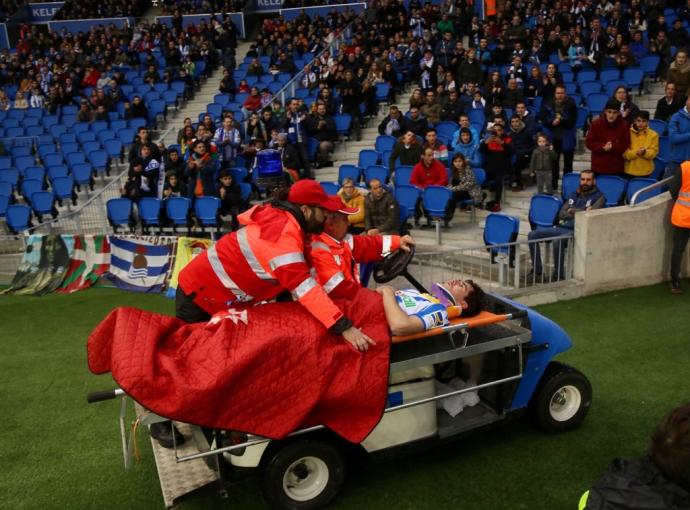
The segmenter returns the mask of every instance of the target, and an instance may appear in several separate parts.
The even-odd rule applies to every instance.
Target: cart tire
[[[310,440],[301,440],[288,443],[277,451],[265,466],[262,481],[262,489],[264,497],[272,509],[281,510],[315,510],[323,508],[333,500],[343,485],[345,474],[345,463],[339,448],[327,442]]]
[[[554,363],[545,374],[532,400],[531,413],[533,420],[539,428],[548,433],[559,433],[575,429],[583,422],[590,408],[592,397],[592,390],[590,382],[582,373],[570,366],[559,363]]]

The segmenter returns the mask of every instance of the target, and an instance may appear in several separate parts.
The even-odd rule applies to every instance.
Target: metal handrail
[[[666,184],[671,182],[675,177],[671,176],[663,179],[655,183],[645,187],[639,190],[632,195],[629,205],[631,207],[637,206],[637,200],[640,195],[644,193],[663,186]]]

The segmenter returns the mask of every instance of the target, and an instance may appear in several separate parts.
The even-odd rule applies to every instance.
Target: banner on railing
[[[51,21],[57,12],[63,6],[65,2],[47,2],[43,3],[31,3],[26,5],[28,19],[33,23],[43,23]]]
[[[235,26],[239,37],[243,39],[245,38],[245,33],[244,14],[240,12],[235,13],[224,13],[187,15],[182,15],[182,26],[185,30],[188,26],[197,25],[203,22],[209,22],[212,17],[215,17],[220,20],[225,16],[229,17]],[[156,22],[166,26],[172,26],[172,16],[156,16]]]
[[[256,0],[256,12],[275,12],[279,11],[282,7],[284,0]]]
[[[95,19],[75,20],[53,21],[49,21],[48,24],[49,29],[59,34],[63,30],[73,34],[81,32],[89,32],[92,27],[97,27],[101,26],[106,27],[113,25],[119,29],[126,28],[134,26],[134,18],[120,17],[122,18],[109,18]]]
[[[304,12],[311,18],[317,15],[325,18],[330,12],[341,12],[350,11],[359,14],[364,11],[366,7],[366,3],[343,3],[345,4],[326,5],[320,6],[280,9],[280,14],[284,17],[286,21],[290,21],[296,18]]]

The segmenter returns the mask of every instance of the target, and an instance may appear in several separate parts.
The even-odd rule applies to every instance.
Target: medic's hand
[[[355,349],[360,352],[366,352],[370,345],[375,345],[375,341],[373,340],[357,328],[353,326],[343,332],[342,335],[347,342]]]
[[[405,235],[400,238],[400,248],[404,251],[409,252],[412,246],[416,244],[415,240],[409,235]]]

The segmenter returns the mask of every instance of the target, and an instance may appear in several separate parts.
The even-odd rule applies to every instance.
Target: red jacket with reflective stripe
[[[376,262],[389,252],[397,250],[400,245],[400,236],[394,235],[359,235],[353,236],[349,234],[341,241],[336,240],[325,233],[312,236],[311,251],[311,262],[318,282],[331,298],[351,298],[360,287],[359,270],[359,263]]]
[[[186,295],[195,294],[194,302],[210,314],[244,303],[251,304],[273,299],[284,290],[288,290],[305,308],[328,329],[344,316],[312,276],[304,257],[305,243],[305,232],[296,217],[288,211],[268,205],[259,205],[240,215],[238,220],[246,226],[238,231],[225,235],[213,246],[193,259],[179,274],[179,285]]]

